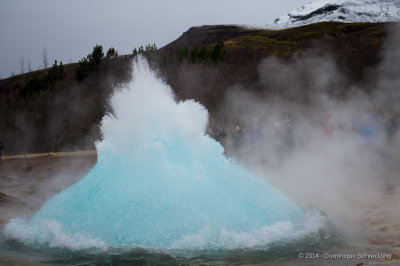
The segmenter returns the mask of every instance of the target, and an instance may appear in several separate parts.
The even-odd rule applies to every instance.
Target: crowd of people
[[[253,117],[247,127],[239,123],[235,123],[228,127],[217,126],[208,128],[207,134],[218,142],[224,147],[226,155],[230,157],[234,157],[243,158],[245,153],[247,158],[249,154],[259,162],[264,162],[266,153],[273,153],[277,161],[280,162],[294,151],[299,144],[297,142],[296,130],[298,129],[300,119],[295,118],[290,111],[285,110],[281,119],[272,124],[263,124],[262,120],[258,117]],[[394,115],[388,112],[381,112],[374,115],[364,114],[355,122],[350,122],[345,119],[339,120],[332,117],[328,117],[322,121],[315,122],[322,138],[327,140],[339,135],[343,136],[347,134],[352,134],[357,137],[368,146],[372,146],[376,145],[377,139],[384,139],[385,145],[389,145],[396,135],[398,124]],[[267,146],[270,151],[265,151]],[[378,145],[382,145],[381,141]]]

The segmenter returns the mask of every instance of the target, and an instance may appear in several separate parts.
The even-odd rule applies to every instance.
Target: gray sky
[[[151,43],[155,43],[157,47],[161,47],[176,39],[185,31],[192,26],[219,24],[241,24],[262,26],[274,19],[310,1],[310,0],[171,0],[149,0],[145,1],[131,0],[0,0],[0,78],[8,78],[13,71],[17,75],[21,70],[21,58],[23,58],[26,72],[30,63],[32,71],[43,67],[42,51],[43,47],[47,48],[49,67],[56,60],[66,63],[75,62],[90,53],[94,45],[99,44],[106,50],[112,46],[121,54],[130,53],[134,47]]]

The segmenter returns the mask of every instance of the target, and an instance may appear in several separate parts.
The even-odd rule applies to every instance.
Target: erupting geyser
[[[18,218],[11,220],[6,226],[4,232],[9,239],[16,239],[24,243],[64,247],[75,249],[117,246],[189,249],[194,248],[234,248],[264,246],[271,242],[298,236],[319,229],[309,221],[304,223],[305,216],[302,211],[283,195],[263,181],[252,176],[243,169],[223,156],[223,149],[217,142],[205,135],[208,116],[206,109],[194,101],[175,102],[170,88],[154,76],[145,60],[139,60],[134,65],[134,78],[127,88],[117,92],[111,100],[115,116],[106,116],[102,122],[103,141],[97,143],[98,162],[86,177],[50,199],[27,223]]]

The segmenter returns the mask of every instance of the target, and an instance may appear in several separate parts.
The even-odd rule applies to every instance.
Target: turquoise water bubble
[[[265,246],[269,243],[295,237],[309,231],[304,228],[304,215],[298,207],[285,196],[266,182],[253,176],[223,155],[223,147],[205,134],[208,116],[206,109],[195,101],[175,102],[170,88],[154,76],[146,62],[141,59],[134,64],[134,80],[125,88],[116,93],[112,98],[113,116],[106,116],[102,122],[103,141],[97,143],[98,161],[88,175],[52,198],[26,223],[19,219],[12,220],[5,227],[5,236],[32,244],[45,244],[58,247],[63,245],[72,249],[82,249],[92,247],[139,247],[184,249],[233,248]]]

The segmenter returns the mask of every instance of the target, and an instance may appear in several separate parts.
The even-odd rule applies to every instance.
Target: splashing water
[[[146,62],[142,58],[134,64],[134,78],[129,86],[113,95],[112,102],[114,116],[106,116],[102,122],[103,141],[97,143],[98,162],[86,177],[50,199],[34,216],[28,223],[19,218],[13,219],[5,226],[4,232],[7,238],[16,239],[26,244],[37,244],[74,249],[117,247],[140,247],[185,249],[198,248],[235,248],[264,246],[272,242],[301,236],[319,228],[321,222],[305,217],[304,213],[283,195],[263,181],[254,177],[223,155],[223,148],[215,141],[204,134],[207,124],[208,114],[204,107],[193,101],[175,102],[170,88],[154,76]]]

